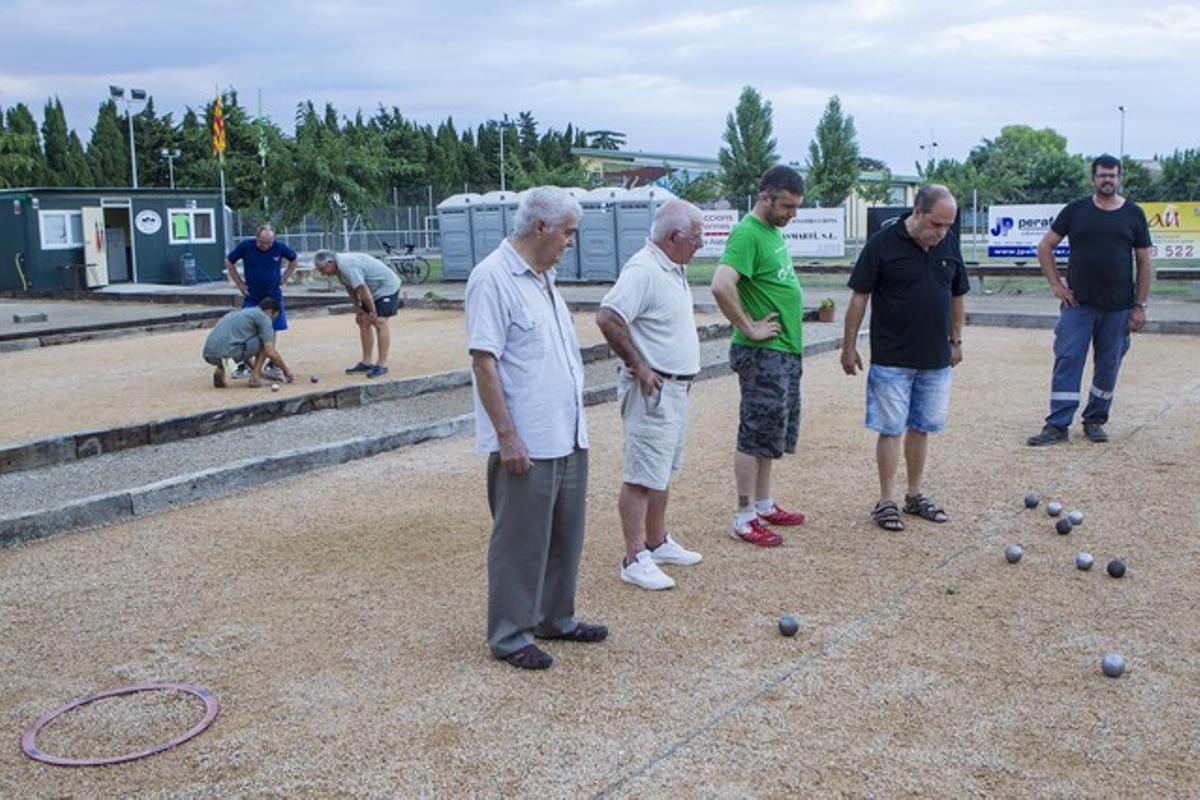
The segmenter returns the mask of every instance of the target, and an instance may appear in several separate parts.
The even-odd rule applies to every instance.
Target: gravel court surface
[[[474,412],[471,386],[466,386],[353,408],[325,410],[292,416],[207,436],[113,452],[88,459],[74,460],[34,470],[0,473],[0,509],[11,515],[55,506],[74,499],[131,488],[248,459],[257,459],[284,451],[385,434]],[[584,364],[586,387],[616,383],[617,361],[612,359]],[[728,339],[713,339],[701,343],[702,358],[705,364],[727,360]]]
[[[353,314],[313,316],[299,315],[279,337],[280,351],[297,377],[295,384],[281,384],[279,393],[248,387],[245,380],[232,381],[225,391],[212,388],[212,369],[200,357],[208,329],[125,337],[0,354],[0,370],[4,376],[6,413],[0,421],[0,446],[53,435],[149,421],[363,383],[365,377],[344,375],[344,368],[356,363],[361,354]],[[389,380],[465,368],[469,363],[462,312],[403,309],[393,320]],[[575,325],[582,347],[603,341],[592,312],[574,312]],[[718,314],[699,314],[698,325],[723,320]],[[310,375],[320,376],[316,386],[309,382]]]
[[[843,377],[832,352],[807,360],[801,454],[778,465],[778,499],[809,511],[811,521],[776,551],[754,549],[727,537],[737,391],[731,377],[696,385],[687,466],[672,494],[671,529],[682,542],[705,552],[701,566],[670,569],[680,587],[653,595],[618,582],[619,423],[615,403],[589,409],[592,440],[589,527],[580,580],[579,614],[611,625],[614,634],[605,645],[549,645],[558,662],[546,674],[522,674],[488,657],[483,644],[487,520],[482,465],[466,437],[428,444],[306,475],[235,497],[0,552],[0,666],[10,685],[0,702],[0,730],[14,745],[0,750],[0,795],[47,796],[585,795],[610,790],[617,796],[1079,794],[1188,796],[1200,789],[1196,753],[1198,658],[1195,434],[1200,421],[1200,382],[1159,365],[1197,363],[1200,343],[1186,337],[1139,337],[1124,372],[1108,446],[1078,441],[1041,451],[1023,446],[1045,413],[1050,332],[969,329],[967,360],[957,371],[950,429],[932,445],[929,488],[954,517],[945,527],[916,521],[901,535],[883,534],[867,520],[875,485],[871,436],[861,429],[863,379]],[[146,680],[191,681],[216,693],[223,711],[210,731],[170,753],[110,770],[61,770],[27,761],[15,745],[28,723],[50,707],[111,685]],[[1043,511],[1025,511],[1020,500],[1030,488],[1086,512],[1084,526],[1061,538]],[[1082,549],[1129,559],[1129,577],[1076,572],[1070,559]],[[1131,669],[1120,681],[1100,676],[1098,658],[1109,649],[1124,652]],[[775,634],[775,619],[786,610],[801,614],[804,626],[794,640]],[[1011,540],[1027,547],[1021,564],[1007,565],[1000,553]],[[130,709],[130,723],[151,725],[151,710]]]

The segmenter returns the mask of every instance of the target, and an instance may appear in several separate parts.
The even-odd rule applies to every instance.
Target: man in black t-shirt
[[[970,287],[957,239],[950,231],[958,214],[956,200],[945,186],[933,184],[921,187],[915,198],[914,210],[873,235],[864,246],[847,284],[853,291],[845,317],[841,362],[846,375],[854,375],[864,367],[855,342],[869,300],[872,308],[870,327],[871,362],[866,391],[866,427],[879,433],[876,449],[881,496],[872,513],[873,520],[887,531],[901,531],[905,526],[895,499],[895,479],[903,443],[907,480],[903,511],[937,523],[949,521],[945,511],[921,492],[929,434],[944,429],[948,412],[952,368],[962,360],[961,332],[965,321],[965,296]]]
[[[1050,410],[1041,433],[1027,438],[1028,445],[1039,446],[1068,441],[1068,430],[1081,399],[1081,379],[1090,344],[1093,349],[1093,380],[1082,418],[1085,436],[1096,443],[1109,441],[1104,425],[1108,420],[1121,361],[1130,344],[1130,332],[1143,329],[1151,277],[1150,234],[1143,210],[1117,193],[1121,174],[1120,161],[1104,154],[1092,162],[1093,195],[1072,202],[1064,207],[1038,245],[1038,259],[1054,295],[1062,302],[1055,334]],[[1060,278],[1054,260],[1054,248],[1068,235],[1070,239],[1067,284]],[[1136,283],[1130,266],[1136,260]]]

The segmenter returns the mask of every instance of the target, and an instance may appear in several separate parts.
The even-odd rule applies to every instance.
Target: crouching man
[[[285,363],[275,346],[274,322],[280,313],[280,306],[274,298],[266,297],[255,306],[231,311],[221,318],[206,339],[202,354],[205,361],[214,366],[213,385],[218,388],[225,388],[229,375],[239,362],[246,363],[251,368],[250,387],[260,387],[264,385],[262,377],[263,368],[269,361],[281,369],[286,381],[292,383],[294,375]]]

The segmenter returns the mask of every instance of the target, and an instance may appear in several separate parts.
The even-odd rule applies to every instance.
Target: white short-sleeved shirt
[[[553,288],[554,270],[544,273],[552,290],[547,293],[546,284],[506,240],[471,271],[464,296],[469,349],[495,355],[507,409],[531,459],[560,458],[588,445],[583,399],[584,373],[573,321],[562,296]],[[498,451],[499,445],[494,426],[481,402],[473,377],[477,451],[487,453]]]
[[[692,295],[683,266],[676,264],[653,242],[647,241],[646,245],[629,259],[614,285],[602,299],[601,305],[617,313],[629,327],[632,341],[651,367],[657,371],[673,375],[694,375],[700,371],[700,347],[696,327]]]
[[[372,298],[377,299],[390,296],[399,291],[401,283],[397,274],[384,263],[365,253],[351,252],[336,255],[337,279],[347,288],[351,290],[365,284]]]

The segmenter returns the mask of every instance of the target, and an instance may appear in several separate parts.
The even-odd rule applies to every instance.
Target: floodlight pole
[[[500,191],[506,191],[505,165],[505,146],[504,141],[508,120],[507,113],[504,113],[500,129],[500,146],[499,150],[500,164]]]
[[[1122,173],[1124,169],[1125,139],[1125,126],[1126,110],[1123,105],[1119,105],[1118,109],[1120,113],[1120,143],[1119,156]]]
[[[110,95],[115,99],[124,100],[127,108],[127,115],[131,162],[132,188],[137,189],[138,183],[135,144],[132,117],[132,105],[134,100],[145,101],[147,94],[144,89],[130,88],[127,96],[125,88],[110,85]]]

